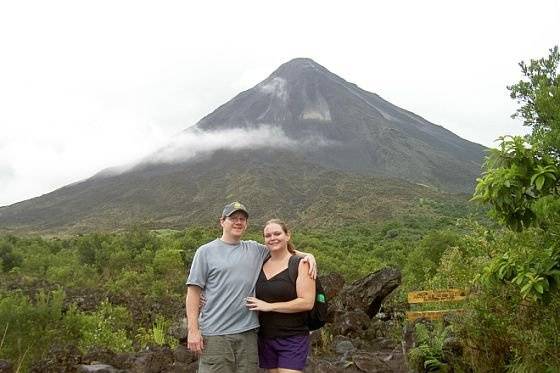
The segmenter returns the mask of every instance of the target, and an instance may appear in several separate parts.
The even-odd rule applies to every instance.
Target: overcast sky
[[[248,89],[265,78],[281,64],[295,57],[309,57],[345,79],[470,140],[488,146],[500,135],[525,133],[521,123],[509,118],[516,108],[505,87],[521,79],[518,61],[546,56],[549,48],[560,43],[560,1],[339,1],[162,1],[41,1],[7,0],[0,3],[0,207],[34,197],[88,177],[104,168],[132,162],[169,142],[183,129],[190,126],[241,91]]]

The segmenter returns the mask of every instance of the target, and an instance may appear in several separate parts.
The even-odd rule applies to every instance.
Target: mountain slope
[[[449,131],[351,84],[309,59],[295,59],[281,66],[263,82],[233,98],[184,132],[184,136],[193,136],[194,140],[180,150],[189,155],[162,162],[158,160],[177,144],[165,148],[128,170],[105,170],[84,181],[66,186],[43,196],[0,208],[0,231],[85,231],[97,229],[113,230],[139,223],[154,227],[182,227],[193,224],[209,224],[215,222],[224,203],[237,199],[251,207],[253,221],[261,223],[268,218],[278,216],[306,226],[339,225],[351,221],[373,222],[385,219],[405,210],[422,198],[440,200],[464,198],[437,191],[469,192],[479,173],[484,147],[460,138]],[[195,141],[213,143],[215,138],[222,138],[221,145],[212,147]],[[232,131],[241,131],[241,137],[231,137]],[[265,127],[273,130],[259,131]]]
[[[145,165],[121,175],[94,178],[59,189],[47,195],[0,208],[0,228],[11,231],[34,231],[38,232],[59,231],[81,232],[96,229],[113,230],[139,223],[155,228],[182,228],[189,225],[204,225],[216,223],[222,207],[227,201],[240,200],[250,207],[252,224],[261,224],[268,219],[278,216],[308,227],[339,226],[353,221],[372,222],[387,219],[415,204],[421,198],[460,200],[464,198],[440,193],[428,188],[393,179],[364,176],[325,169],[319,166],[304,163],[302,159],[287,152],[272,150],[243,152],[219,151],[186,163],[161,165]]]

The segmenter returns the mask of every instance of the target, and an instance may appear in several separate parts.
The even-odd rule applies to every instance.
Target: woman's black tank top
[[[310,332],[305,322],[306,312],[292,313],[268,312],[259,312],[259,323],[260,321],[259,335],[266,337],[284,337],[296,335],[305,335]],[[285,270],[267,280],[262,268],[256,284],[256,297],[269,303],[290,301],[297,298],[297,293],[295,284],[290,281],[288,267]]]

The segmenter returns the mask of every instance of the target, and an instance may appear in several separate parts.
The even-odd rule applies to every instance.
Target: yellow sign
[[[413,321],[417,319],[422,318],[429,320],[435,320],[443,318],[444,315],[454,312],[458,313],[462,313],[464,311],[461,309],[454,309],[452,310],[448,310],[426,311],[412,311],[406,312],[406,317],[408,321]]]
[[[432,302],[455,301],[460,301],[466,299],[466,294],[465,290],[461,289],[448,289],[444,290],[432,290],[420,291],[412,292],[408,293],[408,303],[411,304]]]

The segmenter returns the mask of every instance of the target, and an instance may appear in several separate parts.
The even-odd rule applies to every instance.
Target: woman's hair
[[[265,227],[271,224],[278,224],[282,229],[285,234],[289,234],[289,230],[285,222],[279,219],[271,219],[266,222],[264,226]],[[290,239],[287,243],[287,247],[288,251],[292,254],[295,254],[295,248]]]

